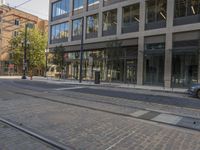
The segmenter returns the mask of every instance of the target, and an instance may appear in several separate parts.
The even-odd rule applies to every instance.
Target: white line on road
[[[104,150],[109,150],[113,148],[122,141],[135,133],[135,131],[132,131],[131,133],[126,136],[122,138],[118,141],[106,149]]]
[[[57,91],[67,90],[80,89],[84,87],[69,87],[67,88],[60,88],[54,89]]]

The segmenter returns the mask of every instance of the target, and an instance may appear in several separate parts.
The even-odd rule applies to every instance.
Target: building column
[[[173,44],[172,38],[172,36],[173,38],[172,33],[167,33],[166,36],[166,44],[165,55],[165,59],[164,74],[164,84],[165,88],[171,88],[172,72],[172,42]]]
[[[143,74],[144,60],[144,37],[139,37],[138,42],[138,55],[137,70],[137,83],[138,85],[142,85],[143,83]]]
[[[72,28],[73,30],[72,25],[72,20],[70,19],[69,22],[69,33],[68,42],[71,42],[72,40],[72,31],[73,33]],[[70,1],[70,9],[69,18],[70,18],[72,18],[73,14],[73,1]]]
[[[117,10],[117,36],[120,36],[121,35],[122,23],[122,7],[119,7]]]
[[[141,34],[141,35],[138,40],[138,57],[137,61],[138,59],[137,66],[137,83],[138,85],[142,85],[143,83],[143,68],[144,64],[143,66],[144,62],[143,63],[144,59],[144,38],[143,33],[145,29],[145,1],[141,1],[140,6],[140,16],[139,31]]]
[[[102,22],[103,24],[103,18],[102,11],[101,11],[103,7],[103,0],[98,0],[100,1],[99,4],[99,9],[100,11],[99,16],[99,20],[98,25],[99,23],[98,32],[98,37],[102,37],[102,31],[103,27]]]
[[[200,83],[200,48],[198,51],[198,83]],[[199,42],[199,48],[200,46],[200,41]],[[198,38],[200,39],[200,37]],[[200,35],[199,34],[199,36],[200,36]]]
[[[164,76],[164,84],[165,88],[171,88],[172,72],[172,56],[173,40],[173,35],[170,29],[173,27],[174,11],[174,0],[167,0],[167,20],[166,22],[167,30],[165,44],[165,59]]]

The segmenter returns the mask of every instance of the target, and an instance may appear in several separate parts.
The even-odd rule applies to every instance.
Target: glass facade
[[[113,10],[104,12],[103,15],[103,36],[109,35],[113,35],[116,34],[117,26],[117,9],[115,9]]]
[[[122,33],[132,32],[134,31],[138,31],[139,29],[139,24],[140,20],[139,15],[139,4],[140,3],[129,6],[123,7],[123,14],[122,18],[123,18],[122,22],[123,20],[122,25]]]
[[[98,33],[98,14],[94,14],[96,15],[88,16],[87,19],[87,31],[86,32],[87,36],[85,37],[89,38],[93,37],[97,37]]]
[[[82,31],[82,19],[81,18],[79,19],[73,20],[72,25],[72,30],[73,28],[72,33],[72,39],[75,40],[80,40],[81,39]]]
[[[52,18],[55,18],[62,15],[67,14],[70,12],[70,0],[61,0],[59,1],[58,1],[52,4]]]
[[[84,8],[83,7],[83,0],[74,0],[73,3],[73,5],[74,11],[80,9]]]
[[[186,87],[190,86],[190,85],[198,82],[198,67],[199,57],[198,59],[199,53],[199,40],[192,40],[188,41],[178,41],[173,43],[173,48],[172,52],[173,56],[172,65],[172,86],[177,87]]]
[[[146,30],[151,29],[162,28],[166,27],[167,8],[167,0],[150,0],[146,1],[146,21],[145,21],[146,23],[145,28]]]
[[[189,16],[200,14],[200,0],[175,0],[175,18]]]
[[[91,5],[99,4],[99,0],[88,0],[88,6],[93,6]]]
[[[86,80],[94,80],[94,75],[95,71],[100,71],[101,76],[100,76],[102,81],[113,82],[121,82],[132,83],[136,83],[137,71],[137,47],[125,47],[117,50],[111,49],[105,50],[107,49],[88,51],[84,51],[83,58],[83,79]],[[74,79],[78,79],[79,75],[80,59],[79,52],[69,52],[67,55],[66,66],[66,70],[67,78]]]
[[[164,53],[165,47],[165,43],[154,43],[152,44],[145,44],[144,59],[144,84],[153,85],[164,85],[164,63],[165,57]]]
[[[63,23],[51,26],[51,43],[55,43],[66,42],[68,41],[69,33],[69,24],[70,23],[67,22]]]

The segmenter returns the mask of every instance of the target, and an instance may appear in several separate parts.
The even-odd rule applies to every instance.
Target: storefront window
[[[192,16],[195,15],[200,14],[200,0],[175,0],[175,18],[188,16]]]
[[[118,50],[117,54],[116,51],[110,49],[104,50],[102,50],[84,51],[83,56],[83,79],[86,80],[94,80],[95,71],[100,71],[100,76],[102,81],[113,82],[135,83],[136,83],[137,71],[137,48],[133,47],[126,47],[128,48],[124,48],[118,49]],[[67,72],[67,77],[73,79],[78,79],[80,68],[79,52],[72,52],[68,53],[68,58],[66,64],[67,64],[66,68]]]
[[[159,21],[166,20],[167,8],[166,10],[167,6],[167,0],[150,0],[146,1],[146,23],[158,22]]]
[[[109,11],[103,13],[103,35],[111,35],[116,34],[117,26],[117,9]]]
[[[183,53],[178,53],[174,52],[173,55],[173,71],[172,82],[172,86],[177,87],[188,87],[192,84],[197,83],[198,79],[198,57],[197,52],[195,55],[195,52]]]
[[[154,43],[152,44],[145,44],[144,59],[144,84],[153,85],[163,85],[164,83],[164,56],[165,43]]]

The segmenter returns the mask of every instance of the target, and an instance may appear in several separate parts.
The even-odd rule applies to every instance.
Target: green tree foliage
[[[59,71],[62,71],[64,67],[64,48],[61,44],[60,46],[56,46],[53,53],[54,53],[53,56],[53,60],[54,64],[58,66]]]
[[[45,64],[45,49],[47,45],[47,35],[45,35],[35,28],[36,29],[28,29],[27,34],[27,61],[29,69],[29,71],[34,69],[35,68],[43,68]],[[17,36],[12,38],[10,41],[10,50],[13,57],[14,64],[18,66],[22,66],[23,65],[24,47],[26,45],[21,43],[25,43],[25,31],[20,31],[20,32]]]

